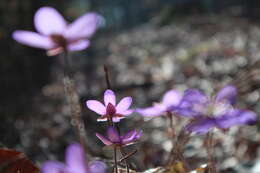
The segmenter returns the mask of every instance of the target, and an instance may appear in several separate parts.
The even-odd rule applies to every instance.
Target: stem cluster
[[[116,173],[118,173],[118,163],[122,162],[123,161],[124,161],[127,171],[127,173],[131,172],[129,170],[129,165],[127,159],[131,156],[137,152],[137,150],[136,150],[133,152],[129,154],[126,154],[122,145],[114,145],[114,149],[113,147],[114,153],[114,168]],[[108,67],[105,64],[104,67],[105,77],[106,81],[107,89],[111,89],[111,85],[109,75]],[[120,130],[119,126],[116,125],[113,121],[111,115],[108,120],[108,126],[111,126],[116,127],[117,130],[120,136]],[[117,158],[117,151],[118,149],[122,157],[118,162]]]

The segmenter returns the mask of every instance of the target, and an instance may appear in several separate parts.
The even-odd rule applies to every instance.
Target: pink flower
[[[130,97],[124,97],[116,106],[116,97],[113,91],[108,89],[108,90],[105,91],[104,96],[104,104],[96,100],[88,100],[86,103],[87,107],[91,110],[102,116],[99,119],[98,117],[98,121],[106,121],[111,118],[113,122],[118,122],[126,116],[131,114],[133,110],[129,110],[130,105],[131,107],[132,102],[132,98]]]
[[[116,129],[113,127],[109,127],[107,130],[107,135],[106,137],[98,133],[96,133],[96,135],[105,145],[112,146],[112,145],[117,146],[124,146],[133,144],[136,141],[142,136],[142,132],[134,130],[129,131],[124,135],[120,136]]]
[[[13,33],[13,38],[20,43],[33,47],[38,48],[46,49],[49,56],[56,55],[64,51],[77,51],[82,50],[88,47],[90,43],[89,39],[93,34],[96,30],[99,22],[100,16],[95,13],[87,13],[77,19],[72,23],[68,24],[62,16],[54,8],[48,7],[41,7],[36,13],[34,17],[34,21],[35,27],[38,33],[29,31],[18,30]]]
[[[88,163],[85,157],[85,154],[83,149],[80,144],[74,143],[76,144],[71,144],[67,149],[66,151],[66,155],[65,164],[57,161],[48,161],[44,163],[41,169],[41,173],[105,173],[107,168],[105,164],[106,163],[104,163],[100,161],[95,161]]]

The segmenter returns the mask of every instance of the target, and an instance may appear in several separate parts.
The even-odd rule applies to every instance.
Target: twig
[[[107,89],[111,89],[111,87],[109,75],[108,69],[106,65],[104,65],[105,76],[107,87]]]
[[[124,160],[127,171],[127,173],[129,173],[129,166],[127,162],[127,157],[124,159],[122,160]],[[122,147],[120,147],[120,152],[123,158],[125,157],[125,154]]]
[[[137,153],[138,150],[137,149],[132,152],[127,154],[122,158],[117,162],[121,162],[130,157],[136,153]]]

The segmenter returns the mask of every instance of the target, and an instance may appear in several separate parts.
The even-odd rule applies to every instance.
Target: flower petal
[[[121,141],[120,138],[120,137],[117,131],[114,127],[109,127],[107,131],[107,136],[110,141],[114,143],[117,143]]]
[[[92,161],[92,163],[91,161],[89,165],[90,167],[90,172],[93,173],[106,173],[106,171],[107,167],[105,163],[100,161]]]
[[[254,112],[250,111],[236,109],[236,110],[231,111],[228,113],[222,116],[217,118],[217,121],[216,121],[219,128],[228,128],[235,125],[250,125],[256,123],[257,119],[257,115]]]
[[[98,14],[94,13],[87,13],[77,19],[67,27],[65,34],[65,37],[71,40],[75,40],[84,38],[88,38],[95,32],[97,28],[98,22],[100,20],[100,16]]]
[[[122,114],[131,106],[132,102],[132,97],[125,97],[122,99],[121,100],[117,105],[116,108],[116,113],[124,115]]]
[[[106,107],[110,102],[114,107],[116,104],[116,97],[113,91],[109,89],[107,89],[104,94],[104,102]]]
[[[41,173],[57,173],[64,172],[65,168],[65,165],[63,163],[55,161],[49,161],[45,162],[42,166],[41,171]]]
[[[131,130],[129,131],[124,135],[121,137],[121,139],[124,144],[132,141],[135,137],[137,133],[137,131],[135,130]]]
[[[102,135],[98,133],[96,133],[96,136],[106,145],[112,145],[113,143],[108,139]]]
[[[80,40],[76,42],[74,42],[69,44],[67,48],[69,51],[78,51],[86,49],[88,46],[89,48],[90,42],[89,40]]]
[[[34,17],[34,23],[37,31],[45,35],[56,34],[62,34],[66,27],[66,22],[62,16],[61,17],[60,13],[53,8],[51,7],[41,7],[36,13]]]
[[[203,119],[198,119],[191,123],[186,126],[186,129],[191,132],[194,132],[198,134],[204,134],[208,132],[209,130],[215,126],[216,126],[215,120],[211,118],[201,118]]]
[[[226,86],[219,91],[216,96],[216,100],[217,102],[226,101],[231,104],[234,104],[236,100],[237,90],[235,86],[229,85],[227,86]]]
[[[129,109],[120,113],[122,115],[127,116],[133,113],[135,111],[133,109]]]
[[[142,132],[140,130],[139,132],[135,130],[132,130],[130,131],[123,136],[122,138],[123,142],[131,142],[131,141],[139,139],[141,136]]]
[[[177,106],[180,102],[182,98],[182,95],[176,90],[171,90],[167,92],[166,92],[163,97],[162,102],[165,106],[169,107],[172,106]]]
[[[136,140],[140,138],[143,134],[143,132],[142,131],[138,131],[135,137]]]
[[[185,101],[191,103],[195,103],[204,104],[208,103],[208,99],[206,95],[202,92],[196,89],[188,89],[184,92],[183,101]]]
[[[213,107],[211,111],[212,115],[215,117],[221,116],[228,113],[229,112],[233,110],[233,106],[228,102],[215,102]]]
[[[155,107],[151,107],[140,109],[141,108],[137,109],[136,108],[136,112],[137,112],[143,116],[146,117],[153,117],[160,116],[167,110],[163,109],[162,109],[159,107],[153,106]]]
[[[101,102],[94,100],[89,100],[86,102],[86,106],[91,110],[97,113],[97,114],[104,115],[106,114],[106,108]]]
[[[192,108],[187,108],[183,107],[185,108],[180,107],[176,107],[172,109],[173,113],[178,115],[181,116],[188,117],[192,117],[201,116],[201,114],[197,112],[192,110]]]
[[[80,144],[74,143],[69,146],[66,151],[66,161],[68,173],[69,172],[86,173],[88,169],[87,164],[86,158],[85,157],[85,153],[83,148]]]
[[[43,36],[37,33],[28,31],[23,31],[20,30],[16,31],[12,34],[13,39],[22,44],[24,44],[28,46],[39,48],[46,49],[50,49],[55,47],[55,44],[52,42],[53,41],[46,36]]]
[[[209,101],[205,94],[200,91],[196,89],[189,89],[185,91],[184,94],[183,98],[179,106],[178,107],[180,113],[182,110],[183,115],[186,116],[198,116],[202,115],[206,112]]]
[[[134,142],[139,139],[142,135],[142,133],[140,130],[139,132],[135,130],[131,130],[122,137],[122,143],[126,145],[127,144],[133,143]]]
[[[120,120],[126,118],[124,117],[113,117],[112,120],[114,123],[120,122]]]
[[[105,117],[101,117],[96,120],[99,122],[104,122],[109,120]]]

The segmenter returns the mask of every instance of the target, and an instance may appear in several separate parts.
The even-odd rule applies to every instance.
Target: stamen
[[[63,47],[65,50],[67,46],[67,41],[62,35],[56,34],[52,34],[50,37],[53,41],[54,42],[60,47]]]
[[[107,105],[106,113],[107,111],[107,115],[112,116],[116,113],[116,110],[114,106],[110,103]]]

